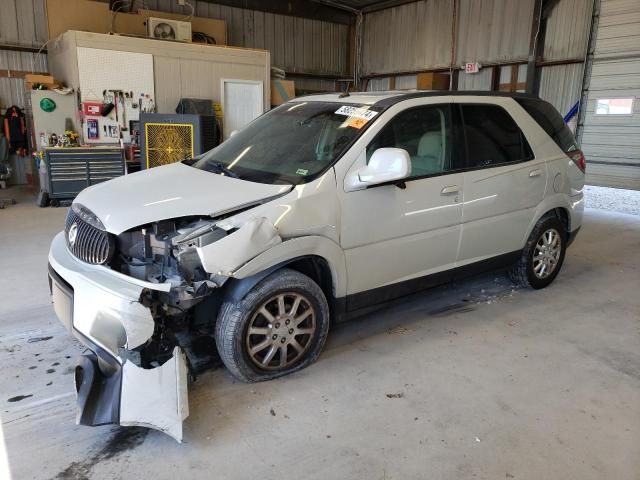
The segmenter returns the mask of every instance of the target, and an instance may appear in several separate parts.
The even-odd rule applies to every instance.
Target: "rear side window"
[[[509,114],[501,107],[493,105],[462,105],[461,109],[467,146],[468,167],[472,168],[485,167],[502,164],[529,160],[533,158],[532,151],[521,130]]]
[[[572,133],[565,123],[562,117],[552,105],[542,100],[526,99],[515,99],[543,129],[565,153],[580,149]]]

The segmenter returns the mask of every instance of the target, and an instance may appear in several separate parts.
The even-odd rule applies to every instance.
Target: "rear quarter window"
[[[565,153],[580,149],[571,131],[565,123],[562,117],[552,105],[542,100],[526,99],[515,99],[543,129]]]
[[[467,160],[469,168],[479,168],[522,161],[531,160],[533,156],[531,149],[522,132],[516,123],[506,110],[499,106],[486,104],[462,104],[461,109],[467,146]]]

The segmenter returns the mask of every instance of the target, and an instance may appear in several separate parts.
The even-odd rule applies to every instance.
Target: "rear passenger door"
[[[511,98],[493,98],[479,97],[455,100],[466,144],[466,170],[464,177],[461,242],[458,257],[458,264],[462,265],[517,251],[523,247],[525,236],[537,206],[543,199],[546,186],[547,174],[544,159],[535,157],[524,133],[518,125],[526,122],[524,115]]]

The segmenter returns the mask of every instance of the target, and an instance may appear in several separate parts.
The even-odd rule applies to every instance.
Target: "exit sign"
[[[471,74],[478,73],[481,67],[479,63],[477,62],[473,62],[471,63],[466,63],[465,66],[465,73]]]

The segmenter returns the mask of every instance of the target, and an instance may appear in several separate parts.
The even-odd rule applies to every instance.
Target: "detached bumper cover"
[[[139,302],[144,289],[169,291],[169,284],[154,284],[133,279],[99,266],[90,265],[80,261],[71,255],[67,248],[64,236],[61,232],[53,240],[49,255],[49,275],[54,309],[59,319],[92,353],[81,358],[76,369],[76,388],[78,395],[77,423],[85,425],[101,425],[111,423],[129,426],[138,425],[161,430],[181,442],[182,438],[182,422],[188,415],[187,380],[187,367],[185,355],[178,346],[174,349],[172,358],[160,366],[152,369],[144,369],[117,355],[120,348],[130,350],[143,344],[153,335],[154,321],[149,309]]]

